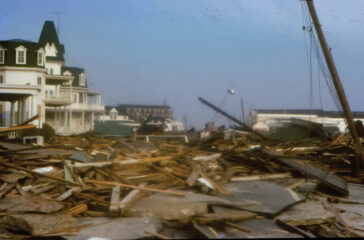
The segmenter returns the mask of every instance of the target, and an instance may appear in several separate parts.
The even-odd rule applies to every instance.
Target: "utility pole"
[[[240,101],[242,113],[242,120],[245,124],[246,123],[245,118],[245,114],[244,107],[243,98],[240,98]]]
[[[246,131],[252,132],[261,137],[262,139],[267,140],[267,137],[266,137],[253,129],[251,127],[244,123],[232,116],[212,104],[204,99],[200,97],[199,96],[199,101],[208,106],[217,112],[243,127]]]
[[[344,115],[346,119],[347,125],[351,135],[356,145],[356,153],[358,154],[357,159],[353,167],[353,171],[355,175],[358,175],[361,165],[364,166],[364,150],[359,137],[348,102],[342,85],[334,62],[331,53],[329,49],[318,18],[314,5],[312,0],[306,0],[307,5],[317,33],[318,37],[327,65],[329,69],[332,80],[342,107]]]

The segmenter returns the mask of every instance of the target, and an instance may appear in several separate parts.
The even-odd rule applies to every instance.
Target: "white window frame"
[[[1,46],[0,47],[0,54],[1,52],[0,57],[0,64],[4,64],[5,62],[5,51],[6,49]]]
[[[15,49],[16,51],[16,64],[26,65],[24,64],[26,64],[27,50],[24,46],[20,46]],[[23,62],[19,62],[19,54],[20,52],[24,52],[24,60]]]
[[[79,75],[79,79],[80,81],[79,82],[80,86],[85,86],[85,75],[86,74],[82,73]]]
[[[45,60],[45,52],[43,48],[40,48],[37,52],[37,65],[40,66],[44,66]],[[41,53],[41,58],[40,56]]]

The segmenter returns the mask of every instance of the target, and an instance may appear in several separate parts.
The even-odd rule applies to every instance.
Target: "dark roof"
[[[37,43],[32,41],[21,39],[9,39],[11,40],[6,40],[7,42],[20,43]]]
[[[46,56],[46,60],[55,61],[65,61],[65,60],[63,56]]]
[[[65,52],[63,44],[60,44],[56,30],[55,26],[53,22],[54,21],[46,21],[44,24],[40,37],[38,42],[43,46],[44,46],[48,43],[54,43],[55,46],[58,52],[57,55],[57,57],[62,58]]]
[[[322,117],[343,117],[343,112],[339,111],[326,111],[318,109],[311,109],[313,110],[307,109],[256,109],[254,110],[258,113],[273,114],[313,114]],[[352,114],[354,118],[364,118],[364,112],[354,111],[353,110]]]
[[[0,41],[0,45],[4,48],[6,49],[5,54],[5,60],[4,64],[0,64],[2,66],[8,66],[31,67],[44,68],[44,66],[38,66],[37,62],[38,56],[37,52],[42,46],[38,43],[20,39],[12,39],[10,40]],[[16,64],[16,53],[15,49],[20,46],[24,46],[27,50],[26,55],[26,64]]]
[[[117,107],[130,108],[141,108],[158,109],[162,109],[167,108],[167,109],[171,108],[167,105],[146,105],[130,104],[118,104]]]
[[[105,113],[107,113],[108,114],[111,109],[115,107],[116,106],[105,106]]]
[[[77,87],[83,87],[87,88],[87,82],[85,78],[85,86],[80,86],[79,77],[80,74],[85,72],[83,68],[73,67],[68,67],[64,66],[61,68],[61,72],[62,74],[66,71],[68,71],[72,73],[72,76],[74,76],[74,80],[73,81],[72,86]]]

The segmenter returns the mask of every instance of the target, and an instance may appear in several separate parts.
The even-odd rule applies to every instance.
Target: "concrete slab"
[[[324,207],[320,201],[312,200],[306,200],[306,201],[298,204],[289,209],[278,216],[276,218],[284,222],[293,226],[319,224],[331,222],[335,222],[336,218],[334,214],[324,208]]]
[[[136,239],[150,237],[150,234],[145,233],[144,231],[156,232],[160,231],[162,227],[162,223],[158,219],[152,218],[114,218],[116,219],[101,217],[96,218],[86,217],[81,217],[77,219],[79,225],[93,224],[94,226],[89,227],[80,231],[77,235],[73,236],[65,236],[64,238],[68,240],[76,240],[99,239],[119,240],[122,239]]]
[[[358,184],[349,183],[348,186],[349,194],[347,197],[343,198],[338,198],[344,201],[346,201],[354,203],[359,203],[364,204],[364,185]]]
[[[240,239],[247,238],[301,238],[303,237],[295,233],[291,233],[283,229],[278,226],[272,221],[264,218],[254,219],[234,223],[238,226],[248,230],[250,232],[244,232],[235,228],[225,225],[215,226],[211,228],[211,226],[205,226],[194,223],[194,227],[208,238],[210,239],[223,238],[236,238]]]
[[[206,214],[208,209],[208,205],[216,205],[235,206],[231,201],[217,197],[185,191],[185,196],[183,197],[162,193],[158,193],[154,194],[149,197],[141,199],[137,201],[130,207],[125,211],[125,216],[138,217],[156,217],[161,218],[167,220],[186,220],[195,215],[201,215]]]
[[[305,198],[300,194],[296,193],[296,192],[285,188],[275,183],[263,181],[252,181],[250,182],[236,182],[230,183],[225,185],[225,188],[229,191],[233,193],[233,196],[222,196],[220,197],[232,202],[241,209],[251,211],[271,218],[275,216],[284,210],[299,202],[303,201]]]

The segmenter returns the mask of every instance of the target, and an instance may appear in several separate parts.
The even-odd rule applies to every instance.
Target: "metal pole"
[[[357,146],[356,151],[362,158],[357,158],[356,166],[354,166],[354,172],[357,173],[359,172],[360,163],[364,165],[364,150],[361,143],[357,130],[355,126],[352,114],[342,85],[334,62],[331,53],[329,49],[318,18],[314,5],[312,0],[306,0],[307,5],[317,33],[320,44],[328,67],[331,75],[332,80],[339,98],[348,127],[349,131]]]
[[[197,99],[203,103],[213,109],[217,112],[221,114],[231,120],[243,127],[246,130],[250,132],[252,132],[264,139],[266,139],[268,138],[258,132],[254,130],[250,127],[244,123],[240,121],[234,117],[228,114],[219,108],[215,106],[207,101],[200,97]]]
[[[245,118],[245,114],[244,107],[243,98],[240,98],[240,101],[242,113],[242,120],[245,124],[246,123]]]

